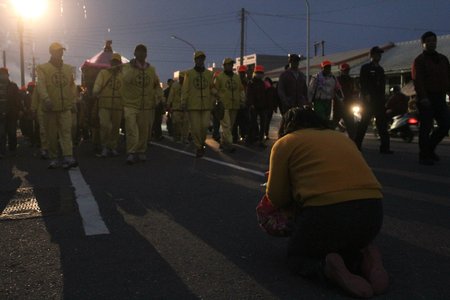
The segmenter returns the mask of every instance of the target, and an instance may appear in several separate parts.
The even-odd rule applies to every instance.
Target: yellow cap
[[[122,56],[118,53],[114,53],[112,56],[111,60],[116,60],[120,62],[122,61]]]
[[[231,58],[225,58],[223,61],[223,65],[228,64],[233,64],[236,62]]]
[[[61,49],[66,50],[66,48],[61,44],[57,42],[52,43],[49,47],[49,51],[51,52],[56,51]]]
[[[205,57],[206,57],[205,53],[202,51],[195,51],[194,54],[194,59],[195,59],[202,56]]]

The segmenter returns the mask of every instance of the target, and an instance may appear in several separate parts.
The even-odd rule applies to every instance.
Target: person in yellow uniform
[[[224,58],[223,65],[224,71],[217,76],[215,80],[215,87],[217,91],[218,99],[223,103],[225,111],[224,112],[224,116],[220,123],[222,130],[221,148],[230,152],[234,152],[235,148],[232,143],[233,143],[232,129],[236,119],[237,113],[244,101],[245,94],[244,93],[244,89],[239,76],[233,72],[233,68],[235,61],[231,58]]]
[[[150,126],[153,122],[155,111],[156,102],[161,94],[160,80],[156,73],[155,68],[146,61],[147,55],[147,49],[145,45],[140,44],[136,46],[134,53],[135,58],[123,66],[122,73],[122,78],[123,82],[121,92],[123,102],[126,132],[127,164],[132,164],[138,161],[146,161],[147,142],[149,133]]]
[[[45,116],[46,121],[45,130],[47,137],[49,156],[51,160],[48,168],[51,169],[57,168],[58,164],[58,140],[61,149],[63,158],[62,165],[63,169],[69,169],[78,165],[77,161],[73,158],[72,137],[72,111],[76,110],[75,101],[75,96],[76,86],[74,80],[73,67],[64,63],[62,59],[65,49],[60,43],[55,42],[50,45],[49,50],[51,56],[48,63],[42,64],[37,67],[37,90]]]
[[[170,110],[172,115],[173,129],[173,137],[175,142],[180,142],[184,144],[188,143],[189,124],[188,120],[188,116],[187,112],[182,109],[181,102],[181,92],[184,81],[184,72],[179,72],[179,80],[172,83],[169,94],[167,104]]]
[[[213,107],[213,99],[215,92],[213,80],[213,72],[206,69],[205,64],[206,55],[201,51],[195,51],[194,55],[195,67],[185,72],[185,76],[184,83],[182,87],[182,107],[188,111],[191,133],[196,150],[196,157],[201,157],[204,155],[207,130],[210,122],[211,111]]]
[[[122,99],[120,91],[122,84],[121,55],[117,53],[113,53],[111,61],[111,68],[100,71],[96,78],[93,90],[93,95],[99,97],[99,101],[100,137],[102,148],[101,157],[107,157],[111,154],[113,156],[118,156],[117,145],[118,145],[120,125],[121,124],[123,107],[122,103]]]
[[[383,293],[388,289],[389,277],[383,266],[380,251],[372,243],[382,227],[383,211],[381,186],[360,152],[351,139],[330,127],[328,122],[311,109],[297,107],[288,110],[284,117],[280,131],[281,138],[275,143],[271,151],[269,173],[266,194],[274,207],[294,213],[293,230],[288,247],[288,264],[292,272],[298,275],[309,277],[323,275],[354,296],[364,298]]]
[[[48,127],[47,122],[46,115],[44,111],[43,105],[38,92],[35,90],[32,94],[31,108],[33,115],[37,121],[39,125],[40,152],[40,157],[43,159],[49,159],[48,150],[48,145],[46,129]]]

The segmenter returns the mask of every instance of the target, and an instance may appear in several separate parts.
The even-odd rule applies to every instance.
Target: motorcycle
[[[419,122],[415,115],[410,113],[404,113],[406,114],[394,116],[391,124],[388,130],[391,137],[398,137],[402,138],[405,142],[410,143],[412,142],[419,129]]]

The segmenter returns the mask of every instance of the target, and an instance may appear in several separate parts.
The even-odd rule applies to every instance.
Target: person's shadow
[[[45,261],[39,262],[44,270],[38,272],[44,278],[36,278],[40,282],[32,286],[38,291],[28,290],[26,295],[24,291],[17,290],[18,298],[32,294],[37,298],[52,295],[58,298],[71,299],[149,299],[157,298],[184,299],[197,298],[181,280],[176,273],[148,241],[131,226],[127,224],[113,202],[106,208],[108,215],[103,217],[110,232],[108,235],[88,236],[84,234],[82,221],[78,211],[73,189],[68,178],[67,172],[59,170],[46,171],[46,163],[33,158],[22,157],[3,164],[4,168],[0,173],[1,184],[0,211],[4,210],[10,201],[18,197],[25,192],[32,192],[40,208],[45,229],[50,237],[32,243],[55,243],[59,246],[59,258],[54,256],[54,262]],[[62,282],[62,293],[58,294],[58,286],[61,282],[45,283],[56,278]],[[133,210],[133,214],[140,213],[134,208],[124,208],[120,210]],[[27,265],[26,261],[17,261],[16,263]],[[55,267],[59,259],[60,269]],[[20,253],[16,253],[15,257],[19,260]],[[32,244],[20,247],[34,247]],[[20,260],[27,260],[26,254]],[[7,222],[22,222],[19,220]],[[31,253],[34,249],[27,249]],[[32,274],[34,270],[27,270]]]

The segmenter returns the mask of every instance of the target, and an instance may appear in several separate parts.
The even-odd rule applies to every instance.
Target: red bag
[[[256,207],[256,211],[258,223],[262,230],[268,234],[273,236],[282,237],[287,237],[292,235],[293,229],[293,218],[283,211],[274,207],[267,196],[265,194]]]

